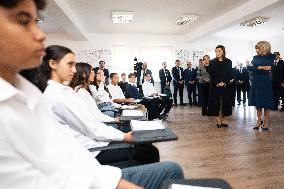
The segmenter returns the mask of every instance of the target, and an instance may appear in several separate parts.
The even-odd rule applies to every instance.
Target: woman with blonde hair
[[[265,41],[261,41],[256,44],[255,48],[257,55],[254,56],[253,59],[247,69],[252,72],[250,95],[250,99],[249,104],[251,106],[255,106],[257,110],[257,125],[252,129],[257,129],[261,128],[263,130],[268,130],[269,110],[273,107],[272,100],[272,84],[271,71],[271,67],[275,58],[275,54],[271,54],[271,46],[269,42]],[[264,108],[264,123],[262,120],[262,111]]]

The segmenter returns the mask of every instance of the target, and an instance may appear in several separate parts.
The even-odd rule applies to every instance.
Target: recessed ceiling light
[[[121,12],[113,11],[112,13],[112,17],[113,23],[118,23],[123,24],[132,23],[133,19],[133,12]]]
[[[241,26],[248,27],[254,27],[258,25],[262,24],[270,20],[270,18],[268,17],[257,16],[241,23],[240,24]]]
[[[197,18],[198,20],[198,16],[196,15],[182,15],[178,17],[176,21],[176,24],[179,25],[189,25],[193,23]]]

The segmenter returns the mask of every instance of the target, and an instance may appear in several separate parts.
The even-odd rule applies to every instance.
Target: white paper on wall
[[[105,67],[108,68],[111,66],[112,56],[112,50],[103,50],[89,49],[85,49],[87,50],[82,50],[77,53],[77,61],[80,62],[84,62],[88,63],[94,67],[98,67],[99,65],[99,61],[101,60],[105,61],[106,65]]]

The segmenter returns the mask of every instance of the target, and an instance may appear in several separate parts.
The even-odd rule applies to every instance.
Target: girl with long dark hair
[[[94,71],[92,70],[92,66],[86,63],[81,62],[76,64],[76,72],[73,78],[69,84],[69,85],[78,95],[88,106],[89,109],[98,120],[102,122],[119,122],[119,118],[114,118],[105,114],[104,114],[99,110],[97,105],[93,97],[92,98],[92,93],[89,86],[94,80]]]

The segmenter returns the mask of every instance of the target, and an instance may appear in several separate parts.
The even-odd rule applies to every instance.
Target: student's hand
[[[116,188],[117,189],[131,189],[129,188],[134,189],[143,189],[143,188],[132,183],[123,179],[120,179],[120,180]]]
[[[133,142],[133,131],[129,131],[131,132],[125,133],[123,141],[126,142]]]
[[[128,103],[133,103],[134,102],[134,98],[128,98],[130,99],[125,99],[125,101],[123,102]]]
[[[284,89],[284,83],[281,83],[281,87],[283,87]]]
[[[120,120],[117,116],[115,119],[114,117],[114,121],[118,123],[120,122]]]

